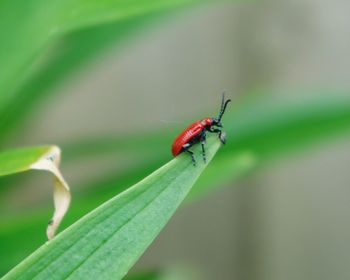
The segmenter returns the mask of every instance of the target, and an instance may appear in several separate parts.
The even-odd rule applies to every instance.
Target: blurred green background
[[[346,97],[349,88],[348,67],[350,60],[349,2],[344,0],[328,1],[303,0],[291,1],[270,0],[215,3],[168,11],[164,13],[153,12],[133,21],[111,22],[74,31],[46,45],[33,61],[34,75],[30,77],[36,83],[23,83],[22,91],[11,105],[12,110],[1,116],[1,148],[42,144],[58,144],[63,150],[62,170],[73,192],[72,208],[62,228],[119,191],[109,187],[111,181],[120,182],[120,188],[125,188],[171,159],[170,148],[172,138],[190,122],[200,118],[217,114],[221,93],[225,88],[232,99],[232,112],[239,111],[240,105],[258,100],[281,100],[271,107],[260,105],[267,111],[287,107],[289,100],[302,104],[307,100],[334,100],[332,95]],[[348,279],[350,275],[350,259],[349,184],[350,148],[349,139],[344,132],[330,141],[318,140],[275,158],[240,180],[219,182],[215,185],[224,187],[194,200],[182,207],[135,267],[134,272],[179,268],[191,271],[199,279]],[[1,178],[0,211],[1,222],[0,229],[1,246],[0,273],[4,273],[45,241],[44,229],[51,212],[51,176],[31,171],[25,174]],[[233,113],[222,122],[231,133],[228,142],[235,143],[235,117]],[[279,140],[268,139],[261,147],[261,153],[278,147]],[[293,146],[305,133],[313,134],[312,125],[285,145]],[[259,120],[259,113],[245,106],[243,116],[254,114]],[[345,132],[349,131],[349,108],[343,122]],[[252,161],[261,161],[254,153]],[[57,67],[45,68],[47,62]],[[262,127],[252,127],[253,134]],[[116,40],[111,34],[122,34]],[[337,124],[331,121],[329,127]]]

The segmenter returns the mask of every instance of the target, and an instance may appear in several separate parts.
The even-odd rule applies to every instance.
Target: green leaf
[[[43,156],[43,155],[47,154],[52,147],[48,146],[41,146],[37,147],[24,148],[18,149],[5,151],[0,153],[0,176],[3,176],[13,174],[20,172],[26,171],[31,169],[31,165],[40,160]]]
[[[58,168],[60,163],[61,151],[57,146],[43,146],[39,147],[33,147],[10,150],[0,153],[0,176],[8,175],[30,170],[43,170],[51,172],[55,176],[54,183],[54,195],[55,211],[53,217],[50,221],[47,230],[47,234],[49,239],[53,238],[55,232],[68,209],[70,202],[70,192],[69,187]]]
[[[6,275],[3,279],[84,279],[88,278],[105,279],[121,279],[138,259],[165,225],[188,193],[195,182],[206,166],[201,159],[197,161],[197,166],[193,166],[188,154],[182,154],[177,157],[126,191],[105,203],[84,217],[64,231],[51,241],[45,244],[29,257]],[[208,162],[212,159],[221,144],[215,136],[210,136],[207,142],[207,150]],[[196,146],[193,151],[200,154],[200,147]]]

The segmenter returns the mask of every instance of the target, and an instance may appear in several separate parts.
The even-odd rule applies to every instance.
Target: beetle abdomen
[[[196,121],[190,125],[177,136],[174,141],[172,145],[172,153],[175,157],[176,156],[180,153],[181,153],[183,146],[196,136],[204,129],[204,125],[200,121]]]

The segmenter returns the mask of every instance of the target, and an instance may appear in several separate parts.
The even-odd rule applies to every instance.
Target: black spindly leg
[[[203,141],[201,142],[202,150],[202,154],[204,163],[206,163],[206,159],[205,146],[204,147],[205,142]]]
[[[202,155],[204,163],[206,163],[206,154],[205,150],[206,136],[206,132],[204,129],[201,133],[200,139],[202,150]]]
[[[215,128],[211,128],[209,131],[213,133],[217,133],[218,137],[222,144],[225,144],[226,142],[226,133],[221,131],[220,129]]]
[[[196,165],[196,160],[195,160],[193,151],[190,151],[189,149],[190,145],[189,144],[185,144],[184,146],[183,144],[183,150],[188,153],[191,157],[192,162],[195,167]]]
[[[191,157],[193,165],[196,166],[196,161],[194,157],[194,153],[191,151],[187,149],[186,150],[186,151]]]

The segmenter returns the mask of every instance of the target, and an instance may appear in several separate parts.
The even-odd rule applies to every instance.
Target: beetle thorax
[[[212,119],[210,118],[205,118],[201,120],[201,124],[206,127],[207,126],[211,126],[212,124]]]

